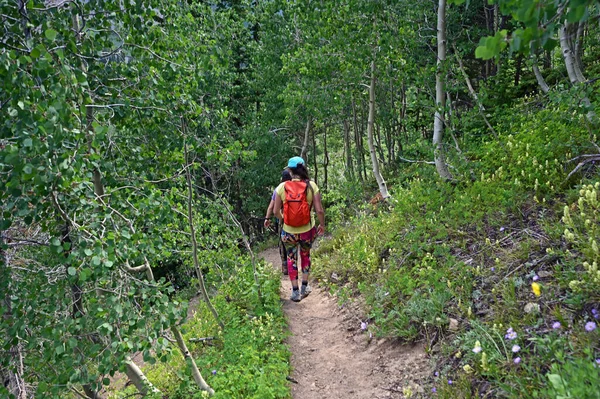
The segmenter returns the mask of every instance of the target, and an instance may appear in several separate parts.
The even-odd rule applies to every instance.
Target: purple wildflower
[[[492,267],[491,270],[493,273],[495,271],[495,267]]]
[[[367,329],[368,323],[366,322],[361,322],[360,326],[363,331]]]
[[[216,375],[217,374],[217,370],[212,370],[212,375]]]
[[[513,360],[514,364],[519,364],[521,362],[521,358],[519,357],[517,357]]]
[[[553,323],[552,326],[553,329],[560,329],[561,327],[561,323],[557,321]]]
[[[509,328],[507,331],[507,335],[506,333],[505,338],[509,340],[513,340],[517,338],[517,334],[518,333],[514,332],[513,328]]]
[[[520,351],[521,347],[518,345],[513,345],[512,350],[513,353],[516,353]]]
[[[534,281],[538,281],[539,280],[539,276],[538,275],[534,275],[532,279]]]
[[[596,358],[598,359],[595,359],[596,364],[599,365],[600,365],[600,358]]]
[[[595,330],[597,326],[596,327],[596,323],[589,321],[591,322],[586,323],[585,326],[585,330],[589,332],[591,332]]]
[[[439,376],[439,372],[436,371],[434,374],[435,377],[438,377]]]
[[[505,230],[505,227],[500,227],[499,231],[502,232]]]
[[[600,314],[597,309],[593,308],[591,311],[594,318],[597,319],[600,317]]]
[[[449,385],[452,385],[453,383],[453,381],[449,379],[448,382]]]
[[[432,389],[433,394],[434,393],[438,392],[437,391],[437,390],[434,386]]]

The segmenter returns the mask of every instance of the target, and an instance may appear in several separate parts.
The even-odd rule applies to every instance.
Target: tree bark
[[[585,79],[582,73],[579,69],[569,42],[568,32],[569,24],[565,21],[559,30],[559,36],[561,49],[565,63],[568,75],[571,83],[575,85],[579,83],[583,83]]]
[[[364,185],[365,178],[363,176],[362,148],[360,141],[360,132],[357,113],[356,104],[354,99],[352,99],[353,122],[356,147],[357,159],[356,157],[357,163],[358,174],[360,182]]]
[[[350,129],[348,121],[344,118],[343,122],[344,140],[344,144],[346,160],[346,178],[351,181],[354,180],[354,174],[352,156],[350,134]]]
[[[372,163],[373,173],[379,187],[379,190],[383,199],[390,197],[385,180],[383,178],[380,172],[377,156],[374,144],[374,130],[375,108],[375,92],[376,78],[375,74],[376,70],[375,60],[373,59],[371,63],[371,80],[369,88],[369,103],[368,126],[367,130],[369,147]]]
[[[530,48],[532,67],[535,76],[539,86],[543,93],[547,94],[550,90],[550,89],[543,76],[539,68],[538,60],[537,56],[537,52],[532,41]]]
[[[312,119],[310,116],[307,121],[305,130],[304,135],[303,145],[301,150],[301,154],[300,155],[302,159],[306,160],[306,156],[308,147],[309,138],[312,127]]]
[[[9,393],[13,395],[17,399],[27,399],[27,394],[25,381],[23,376],[24,372],[23,357],[21,349],[21,344],[18,343],[11,346],[7,355],[9,366],[4,370],[0,370],[0,376]],[[6,320],[13,319],[11,299],[11,291],[12,273],[9,265],[10,261],[8,252],[3,246],[7,240],[4,232],[0,232],[0,255],[1,259],[0,266],[0,277],[2,280],[2,284],[6,284],[3,297],[5,314],[0,315]],[[8,334],[5,338],[10,341]]]
[[[327,126],[324,126],[323,139],[323,163],[324,175],[323,188],[325,193],[327,192],[328,186],[328,173],[329,157],[327,143]]]
[[[312,137],[313,155],[314,175],[314,180],[317,185],[318,183],[318,169],[317,156],[316,139],[315,135],[316,136],[315,132],[313,132]]]
[[[459,68],[464,78],[469,91],[471,95],[476,103],[478,107],[479,112],[483,119],[486,125],[492,134],[497,138],[497,134],[489,122],[485,113],[485,109],[476,92],[473,87],[470,79],[465,69],[461,58],[455,46],[453,46],[456,58],[459,64]]]
[[[523,55],[522,54],[518,54],[517,56],[515,68],[514,85],[517,86],[519,85],[521,76],[522,63],[523,59]]]
[[[191,179],[190,164],[188,159],[187,142],[184,145],[186,180],[188,191],[187,205],[188,209],[188,221],[192,244],[192,252],[194,264],[194,267],[198,281],[201,295],[222,330],[224,326],[220,319],[216,310],[212,304],[208,295],[204,282],[204,277],[198,260],[197,249],[198,247],[195,234],[195,229],[193,221],[193,212],[192,205],[193,193]],[[182,129],[185,133],[186,127],[185,122],[182,118]],[[151,269],[149,265],[147,269]]]
[[[585,78],[577,63],[569,42],[568,31],[569,26],[566,19],[559,30],[559,36],[561,49],[565,63],[570,82],[575,86],[578,86],[585,83]],[[581,101],[588,110],[589,110],[586,116],[589,122],[595,125],[597,124],[597,117],[592,107],[592,105],[586,93],[584,93]]]
[[[138,366],[129,358],[129,357],[125,360],[126,370],[126,374],[129,379],[143,396],[145,396],[149,393],[161,393],[147,378]]]
[[[186,345],[183,337],[181,333],[177,327],[172,327],[171,330],[174,335],[179,348],[191,370],[192,375],[196,383],[202,390],[207,391],[210,395],[214,395],[214,390],[206,383],[201,374],[197,366]]]
[[[434,117],[434,130],[433,135],[434,155],[434,159],[437,171],[441,178],[445,180],[453,180],[452,176],[449,171],[445,159],[445,152],[443,146],[444,119],[445,97],[445,73],[444,66],[446,58],[446,0],[439,0],[438,8],[437,31],[437,58],[436,81],[436,109]]]

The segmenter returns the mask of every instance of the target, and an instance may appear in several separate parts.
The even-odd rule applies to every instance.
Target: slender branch
[[[175,62],[169,60],[157,54],[153,51],[150,48],[135,44],[131,43],[126,43],[126,45],[138,48],[147,51],[155,57],[163,61],[177,66],[181,68],[184,68],[182,65]],[[187,70],[191,70],[191,68],[185,68]]]
[[[567,181],[584,166],[589,163],[595,161],[600,161],[600,154],[594,156],[590,156],[586,159],[580,162],[568,175],[565,180],[566,181]]]
[[[202,295],[209,309],[215,318],[221,329],[224,329],[224,325],[220,319],[216,310],[212,304],[209,297],[204,284],[204,277],[199,264],[197,252],[198,252],[198,245],[196,240],[195,231],[193,220],[192,201],[193,197],[193,193],[191,180],[191,176],[189,168],[186,168],[186,179],[188,190],[188,196],[187,200],[188,206],[188,214],[187,216],[191,234],[193,260],[197,277],[199,281],[200,289]],[[186,166],[188,163],[188,154],[187,143],[184,143],[184,151]],[[184,131],[185,135],[185,125],[182,124]]]

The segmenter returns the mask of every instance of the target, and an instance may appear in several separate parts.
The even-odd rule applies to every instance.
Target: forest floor
[[[370,338],[369,333],[360,329],[363,314],[358,304],[339,306],[336,299],[317,285],[311,284],[313,292],[297,304],[289,299],[291,292],[291,284],[288,277],[281,274],[281,297],[290,332],[287,342],[292,353],[291,362],[292,367],[291,386],[293,399],[369,399],[400,398],[409,397],[418,393],[424,394],[420,381],[430,375],[430,366],[422,345],[403,345],[383,339]],[[280,271],[281,261],[277,247],[262,252],[260,256]]]

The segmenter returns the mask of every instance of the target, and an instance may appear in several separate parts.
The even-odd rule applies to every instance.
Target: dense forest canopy
[[[600,281],[598,242],[598,77],[600,73],[600,2],[588,0],[512,0],[170,1],[0,0],[0,210],[0,369],[2,397],[122,397],[109,389],[123,373],[142,396],[289,398],[285,344],[276,275],[255,257],[253,248],[270,234],[263,227],[264,210],[288,157],[303,156],[322,191],[332,236],[317,251],[318,278],[344,299],[361,295],[368,307],[372,334],[425,343],[438,373],[425,382],[441,397],[598,397]],[[189,325],[188,300],[200,291],[202,309]],[[196,333],[218,337],[216,346],[189,346]],[[439,373],[460,383],[439,386]],[[230,367],[226,373],[207,378],[216,366]],[[141,359],[154,368],[147,374],[136,364]]]

